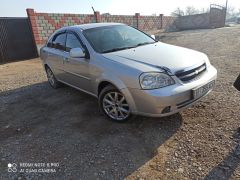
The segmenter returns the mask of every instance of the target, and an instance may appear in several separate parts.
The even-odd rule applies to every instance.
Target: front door
[[[84,49],[81,42],[79,36],[71,32],[67,32],[66,45],[66,53],[63,61],[64,75],[64,81],[80,89],[91,93],[93,91],[91,86],[91,82],[89,70],[89,59],[85,58],[74,58],[70,57],[70,50],[73,48],[80,48]]]

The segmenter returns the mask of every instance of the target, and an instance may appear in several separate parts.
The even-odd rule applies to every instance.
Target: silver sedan
[[[155,117],[167,116],[178,112],[196,102],[211,91],[214,86],[217,75],[216,69],[211,65],[207,56],[200,52],[159,42],[150,36],[136,29],[123,24],[115,23],[93,23],[67,27],[62,28],[56,31],[49,39],[45,46],[41,48],[40,54],[50,85],[54,88],[58,88],[62,83],[87,93],[97,98],[99,102],[99,106],[102,112],[109,118],[116,121],[123,121],[128,119],[133,115],[141,115]]]

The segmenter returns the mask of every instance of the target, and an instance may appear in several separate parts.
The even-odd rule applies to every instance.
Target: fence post
[[[99,11],[95,11],[94,14],[96,20],[96,24],[97,23],[101,22],[101,16]]]
[[[35,42],[34,45],[35,43],[36,53],[37,51],[37,45],[42,43],[40,38],[39,35],[38,29],[37,26],[35,14],[34,9],[27,8],[26,10],[27,12],[28,17],[32,32],[33,38]]]
[[[163,14],[158,15],[160,16],[160,29],[164,28],[163,27]]]
[[[140,13],[135,13],[136,23],[136,28],[139,29],[140,29],[139,21],[140,17]]]
[[[30,23],[32,29],[32,33],[33,33],[36,44],[41,43],[39,42],[40,40],[38,37],[38,32],[36,20],[34,9],[28,9],[30,8],[26,9],[27,13]]]

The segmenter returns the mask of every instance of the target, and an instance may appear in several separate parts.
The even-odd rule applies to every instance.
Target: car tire
[[[61,85],[61,84],[56,78],[52,71],[49,67],[46,67],[46,72],[48,80],[48,81],[52,88],[53,87],[55,89],[59,88]]]
[[[111,85],[110,85],[108,86],[107,86],[100,92],[98,100],[100,109],[101,112],[109,119],[116,122],[124,122],[130,119],[130,117],[132,117],[131,113],[130,108],[125,97],[118,89]]]

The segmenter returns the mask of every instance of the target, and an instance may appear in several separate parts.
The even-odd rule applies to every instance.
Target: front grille
[[[198,77],[204,72],[206,71],[206,65],[205,63],[201,65],[192,69],[188,70],[182,70],[175,73],[175,74],[181,81],[186,82],[190,81]]]

